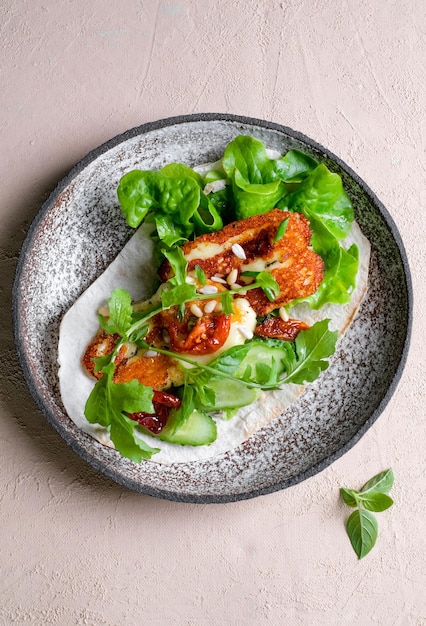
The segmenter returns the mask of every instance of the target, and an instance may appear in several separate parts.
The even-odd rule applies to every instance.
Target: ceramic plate
[[[14,319],[16,343],[25,377],[35,400],[49,421],[76,452],[99,471],[130,489],[171,500],[193,502],[227,502],[254,497],[294,485],[322,470],[353,446],[380,415],[392,395],[405,363],[410,334],[412,301],[410,275],[402,242],[391,217],[366,184],[339,159],[310,139],[288,128],[261,120],[221,114],[202,114],[163,120],[133,129],[113,139],[87,155],[55,189],[36,217],[25,240],[18,263],[14,291]],[[115,257],[132,233],[125,223],[118,205],[116,190],[120,177],[130,169],[157,169],[172,161],[179,161],[192,166],[221,158],[225,145],[239,134],[248,134],[260,139],[269,147],[281,151],[298,148],[323,161],[331,170],[339,173],[354,204],[357,220],[372,246],[369,292],[356,318],[332,359],[329,369],[305,391],[297,403],[238,448],[209,460],[167,466],[152,462],[133,463],[80,431],[68,417],[62,405],[58,385],[57,347],[59,326],[62,316],[79,296]]]

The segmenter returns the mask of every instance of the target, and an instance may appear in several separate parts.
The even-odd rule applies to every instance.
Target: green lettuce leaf
[[[311,308],[317,310],[327,303],[345,304],[350,301],[351,294],[356,284],[356,279],[359,266],[359,248],[354,244],[348,249],[343,248],[338,239],[328,228],[328,223],[323,221],[310,210],[305,208],[304,212],[310,221],[312,232],[312,246],[314,251],[322,257],[324,264],[324,277],[317,291],[309,297],[292,302],[291,307],[302,301],[307,302]]]
[[[284,208],[304,213],[308,210],[308,215],[314,215],[321,220],[330,232],[339,240],[344,239],[349,233],[354,217],[352,204],[343,187],[341,178],[338,174],[330,172],[324,164],[320,164],[309,176],[304,179],[296,189],[285,199],[285,205],[280,204]]]

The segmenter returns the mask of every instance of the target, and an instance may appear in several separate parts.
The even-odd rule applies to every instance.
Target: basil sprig
[[[392,499],[388,494],[394,483],[394,475],[392,469],[388,469],[372,477],[359,491],[341,487],[340,493],[343,500],[349,507],[357,509],[349,516],[346,525],[346,530],[352,546],[358,557],[360,559],[367,555],[375,545],[378,534],[378,522],[372,512],[381,512],[391,507],[393,503]]]

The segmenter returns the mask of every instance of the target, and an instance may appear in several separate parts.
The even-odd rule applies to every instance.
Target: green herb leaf
[[[348,506],[355,507],[359,507],[350,516],[347,521],[346,529],[352,545],[359,558],[365,556],[373,547],[376,541],[378,530],[378,525],[374,515],[370,512],[381,512],[389,508],[393,504],[393,500],[384,491],[389,491],[393,484],[394,478],[392,470],[389,469],[376,475],[365,484],[362,491],[357,491],[345,488],[340,488],[340,493],[343,500]]]
[[[84,413],[86,418],[90,423],[99,424],[109,429],[110,437],[116,448],[122,455],[134,461],[139,462],[143,459],[148,459],[160,450],[150,447],[135,435],[136,422],[127,417],[125,413],[133,413],[142,411],[152,413],[154,409],[152,404],[153,390],[140,384],[135,379],[127,383],[117,384],[112,381],[114,370],[114,363],[112,361],[102,369],[102,376],[95,385],[86,402]]]
[[[274,242],[276,242],[282,239],[286,231],[289,221],[289,217],[282,221],[278,227],[274,238]]]
[[[140,341],[144,339],[146,335],[149,331],[149,327],[147,324],[136,330],[130,335],[129,340],[130,342],[138,344]]]
[[[111,423],[110,436],[117,450],[125,457],[139,464],[142,459],[150,459],[152,455],[161,451],[157,448],[152,448],[136,435],[135,428],[137,423],[121,413],[120,419],[116,419]]]
[[[363,495],[371,491],[375,491],[383,493],[388,493],[392,487],[394,483],[394,475],[392,469],[388,469],[372,477],[362,488],[360,492]]]
[[[176,245],[181,245],[188,241],[186,236],[188,233],[188,228],[176,223],[171,216],[165,215],[157,212],[154,217],[158,236],[162,243],[170,248]]]
[[[357,509],[349,517],[347,521],[346,528],[351,544],[359,559],[360,559],[367,555],[375,545],[378,534],[378,524],[374,515],[368,511],[361,509]]]
[[[226,292],[220,292],[220,293],[222,308],[223,313],[232,315],[234,313],[233,304],[233,298],[232,294],[228,291],[224,291]]]
[[[103,329],[110,334],[114,334],[116,333],[122,336],[125,336],[132,322],[132,316],[133,312],[130,293],[120,288],[116,288],[112,293],[108,301],[109,315],[109,319],[102,324]]]
[[[176,305],[181,305],[196,298],[196,289],[195,285],[184,283],[186,284],[181,284],[164,291],[161,294],[161,301],[164,309],[166,309]]]
[[[196,264],[195,269],[198,281],[202,286],[206,285],[206,277],[205,273],[201,267],[197,265]]]
[[[89,396],[86,402],[84,412],[86,418],[92,425],[96,423],[108,428],[111,422],[111,413],[109,409],[109,400],[107,391],[108,383],[108,377],[104,374],[96,383]]]
[[[371,492],[365,495],[360,495],[360,499],[364,508],[370,511],[379,512],[386,510],[393,505],[393,499],[386,494],[378,492]]]
[[[113,382],[109,383],[110,402],[116,411],[130,413],[142,412],[153,413],[154,409],[152,404],[153,390],[149,387],[144,386],[135,379],[128,382],[118,384]]]
[[[94,372],[97,373],[104,369],[111,361],[112,359],[112,354],[113,353],[102,356],[93,358],[94,366]]]
[[[175,286],[177,285],[186,284],[187,268],[187,261],[180,247],[170,249],[164,249],[163,253],[169,262],[173,272],[173,277],[169,279],[169,283]]]
[[[265,271],[262,271],[257,274],[256,279],[256,284],[261,287],[267,297],[269,301],[274,301],[281,291],[277,282],[269,272]]]
[[[320,164],[308,177],[303,180],[295,191],[289,196],[288,203],[289,210],[296,210],[303,213],[306,208],[320,219],[332,234],[339,239],[344,239],[349,232],[354,216],[352,204],[343,186],[341,177],[336,173],[332,173],[324,164]]]
[[[346,488],[341,488],[340,491],[341,496],[344,502],[349,506],[355,509],[358,505],[358,501],[357,492]]]
[[[327,358],[334,354],[338,331],[329,331],[328,326],[330,320],[326,319],[316,323],[308,330],[304,330],[299,332],[295,340],[295,354],[294,359],[289,358],[286,364],[287,377],[284,379],[286,383],[290,382],[300,384],[316,380],[322,371],[328,368],[329,364]]]

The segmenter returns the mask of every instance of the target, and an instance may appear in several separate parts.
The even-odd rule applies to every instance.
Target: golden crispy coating
[[[177,366],[175,361],[166,355],[154,354],[142,350],[137,352],[135,346],[122,345],[115,361],[114,382],[119,383],[128,382],[136,378],[140,383],[158,390],[163,390],[183,383],[183,373]],[[119,335],[109,335],[102,330],[100,330],[86,349],[82,359],[83,366],[89,375],[99,379],[103,373],[94,371],[94,365],[93,358],[109,355],[113,350]],[[158,336],[161,332],[161,327],[155,323],[147,339],[151,342],[161,346]]]
[[[265,214],[258,215],[234,222],[226,226],[220,231],[200,236],[193,241],[181,246],[188,263],[188,272],[198,266],[202,268],[208,278],[217,275],[227,277],[234,268],[238,270],[236,281],[244,284],[241,273],[245,271],[267,271],[271,273],[280,286],[280,294],[272,304],[261,289],[249,290],[246,296],[258,316],[265,315],[274,309],[287,304],[294,299],[308,296],[316,292],[323,278],[323,260],[310,247],[311,232],[308,220],[301,214],[275,209]],[[170,267],[166,261],[160,268],[160,277],[165,281],[170,275]],[[284,235],[275,241],[280,224],[288,218],[288,222]],[[235,243],[243,249],[245,258],[241,258],[235,252]]]

